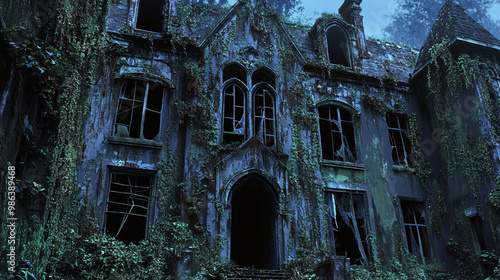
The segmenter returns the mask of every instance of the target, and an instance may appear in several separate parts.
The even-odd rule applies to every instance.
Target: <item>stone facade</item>
[[[207,236],[211,244],[222,244],[219,253],[222,259],[244,267],[278,270],[298,260],[330,263],[317,269],[322,273],[345,277],[345,269],[354,264],[369,266],[380,260],[385,263],[412,255],[429,269],[440,272],[456,270],[456,262],[481,264],[479,254],[498,250],[498,210],[492,200],[499,170],[499,99],[498,60],[500,45],[451,0],[446,3],[431,34],[440,34],[439,22],[451,13],[459,20],[447,23],[454,28],[481,28],[482,36],[471,39],[462,31],[428,39],[420,53],[411,47],[365,37],[359,0],[346,0],[339,10],[340,15],[323,14],[312,27],[294,25],[279,17],[265,0],[240,1],[228,9],[195,7],[169,0],[160,10],[141,4],[139,0],[120,0],[110,4],[107,21],[105,59],[91,88],[83,131],[84,147],[76,174],[82,202],[105,233],[127,243],[136,243],[147,238],[160,221],[175,218],[186,224],[193,236]],[[196,263],[197,249],[185,249],[177,260],[177,278],[186,279],[200,269]],[[450,50],[450,61],[468,54],[471,61],[478,61],[478,69],[490,69],[491,76],[478,72],[485,84],[456,64],[450,65],[445,52],[439,53],[441,45]],[[3,90],[0,111],[3,121],[11,114],[14,107],[29,108],[14,101],[8,78],[2,78]],[[26,109],[27,121],[18,134],[30,141],[37,135],[29,131],[33,124]],[[32,175],[24,166],[27,180],[45,184],[46,170]],[[11,163],[20,158],[20,148],[4,154]],[[492,273],[493,266],[483,262],[482,273]],[[9,122],[2,121],[4,131],[9,129]],[[459,70],[443,72],[446,68]]]

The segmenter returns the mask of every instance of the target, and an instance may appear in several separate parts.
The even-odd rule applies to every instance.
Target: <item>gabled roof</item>
[[[214,39],[216,34],[226,27],[239,12],[240,10],[245,9],[245,6],[250,2],[254,2],[257,9],[252,9],[251,12],[255,14],[264,14],[269,15],[270,22],[278,28],[280,35],[287,44],[289,44],[295,55],[299,61],[304,65],[306,61],[302,53],[297,46],[289,36],[279,19],[279,16],[276,11],[275,8],[268,3],[267,0],[239,0],[219,22],[215,26],[204,38],[199,45],[202,49],[203,48],[207,47],[210,42]]]
[[[463,41],[478,45],[495,48],[500,50],[500,40],[499,40],[487,30],[467,14],[465,10],[457,0],[447,0],[441,9],[433,26],[428,36],[421,49],[420,54],[415,69],[415,75],[423,69],[428,64],[431,59],[430,50],[432,46],[448,40],[450,42],[450,46],[457,41]]]

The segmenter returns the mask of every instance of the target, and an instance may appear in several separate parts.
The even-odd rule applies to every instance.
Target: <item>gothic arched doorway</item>
[[[231,258],[237,265],[245,267],[253,267],[261,269],[278,269],[277,243],[276,228],[276,198],[269,183],[265,180],[256,176],[249,176],[236,183],[231,198]]]

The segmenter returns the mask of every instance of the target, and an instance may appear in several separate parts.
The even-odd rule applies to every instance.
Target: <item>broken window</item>
[[[401,115],[389,113],[387,119],[389,134],[391,149],[392,156],[394,165],[407,167],[412,168],[414,167],[413,157],[411,147],[409,135],[408,122],[407,118]]]
[[[223,139],[225,143],[240,142],[244,141],[245,131],[245,91],[238,85],[234,83],[230,83],[224,90],[224,98],[223,111],[224,109],[223,117],[224,115],[223,124]]]
[[[261,82],[265,82],[266,83],[273,88],[275,88],[275,78],[272,72],[265,68],[263,68],[256,70],[252,75],[252,85],[255,85]]]
[[[114,134],[121,137],[126,137],[146,139],[151,140],[157,138],[160,128],[162,105],[164,88],[156,83],[139,80],[128,80],[123,83],[116,117]]]
[[[274,74],[267,68],[261,68],[253,72],[251,82],[254,88],[251,93],[247,93],[252,86],[247,84],[248,83],[245,69],[237,63],[231,63],[224,68],[222,78],[225,85],[223,93],[223,113],[222,136],[224,143],[236,143],[244,141],[246,133],[255,136],[266,146],[274,146],[276,141],[276,134],[275,95],[274,88],[276,85]],[[253,126],[246,126],[246,120],[253,121]]]
[[[347,110],[333,105],[325,105],[318,107],[322,155],[322,159],[331,160],[353,162],[357,159],[354,130],[354,125],[351,113]]]
[[[412,201],[407,201],[401,200],[401,208],[402,212],[407,245],[409,252],[423,262],[430,260],[431,254],[429,239],[423,203]]]
[[[328,52],[329,61],[334,64],[344,65],[342,66],[350,67],[349,57],[349,53],[348,38],[346,34],[342,28],[336,25],[333,25],[327,29],[327,35],[326,33],[327,38]]]
[[[156,32],[161,32],[163,28],[163,14],[164,0],[139,0],[139,5],[138,9],[137,16],[136,28],[139,29]]]
[[[145,238],[147,233],[149,212],[150,206],[151,188],[153,181],[153,176],[141,175],[119,172],[111,172],[109,189],[106,210],[106,216],[105,229],[108,234],[126,243],[137,243]]]
[[[335,254],[341,256],[347,256],[350,260],[350,264],[368,265],[368,244],[367,240],[368,230],[364,197],[362,194],[346,193],[332,193],[326,196],[330,210],[331,224],[331,230],[334,241]]]
[[[255,91],[254,96],[254,134],[261,140],[264,145],[269,146],[274,146],[275,140],[275,127],[274,104],[274,97],[272,93],[267,89],[262,86]]]

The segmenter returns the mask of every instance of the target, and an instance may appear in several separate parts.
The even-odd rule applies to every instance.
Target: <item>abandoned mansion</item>
[[[16,260],[29,259],[38,278],[44,273],[63,279],[225,279],[237,272],[268,271],[258,279],[309,279],[346,279],[364,273],[410,273],[412,269],[437,277],[468,275],[465,279],[482,279],[499,274],[500,230],[500,41],[470,17],[457,0],[446,0],[421,50],[401,44],[365,37],[359,0],[345,0],[338,14],[322,14],[311,27],[291,22],[279,15],[266,0],[240,0],[231,6],[195,5],[173,0],[9,1],[1,5],[0,64],[0,147],[2,222],[7,225],[7,167],[15,166],[17,230]],[[1,244],[2,257],[8,254],[7,244]],[[2,227],[2,236],[8,236],[7,228]]]

